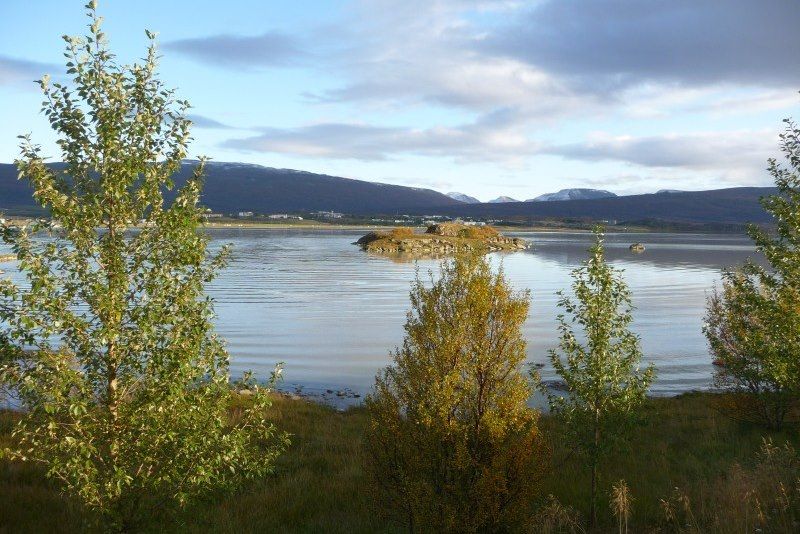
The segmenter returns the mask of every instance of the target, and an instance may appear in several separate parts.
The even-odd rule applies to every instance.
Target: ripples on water
[[[218,333],[228,341],[234,376],[250,368],[265,378],[276,362],[284,361],[286,385],[301,384],[310,388],[351,388],[361,392],[368,391],[375,373],[390,361],[389,351],[402,342],[409,287],[417,265],[367,254],[351,244],[363,231],[227,230],[210,230],[214,246],[233,243],[231,263],[208,288],[216,303]],[[718,280],[721,267],[736,265],[753,253],[746,237],[722,235],[649,234],[607,235],[607,257],[616,267],[624,269],[636,308],[633,330],[641,336],[646,360],[656,363],[659,378],[652,389],[656,395],[709,387],[713,370],[701,326],[707,292]],[[516,233],[534,243],[534,250],[492,255],[493,263],[503,262],[506,274],[515,288],[531,290],[532,304],[524,329],[529,361],[547,363],[547,351],[557,343],[555,291],[570,287],[570,273],[584,258],[593,237],[586,234],[548,233]],[[629,243],[641,241],[648,247],[642,255],[628,252]],[[436,260],[418,261],[421,272],[437,268]],[[545,379],[555,378],[548,363],[541,372]],[[4,264],[0,267],[13,272],[13,265]]]

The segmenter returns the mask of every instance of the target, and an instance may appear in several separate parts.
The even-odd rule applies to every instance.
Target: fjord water
[[[439,265],[436,260],[407,261],[368,254],[352,244],[363,232],[355,231],[251,230],[211,230],[215,245],[230,241],[233,246],[232,262],[208,290],[216,302],[219,333],[228,340],[234,373],[253,368],[263,378],[277,361],[285,362],[285,385],[298,384],[313,389],[349,387],[358,392],[368,391],[376,372],[390,361],[390,350],[402,343],[409,288],[417,267],[424,276]],[[722,267],[736,265],[754,253],[750,240],[739,235],[653,234],[608,234],[607,257],[614,266],[625,270],[635,306],[633,330],[641,336],[645,359],[658,365],[658,378],[652,393],[665,395],[710,387],[713,369],[701,328],[707,292],[718,282]],[[533,250],[491,255],[493,263],[502,265],[514,288],[531,290],[530,315],[524,327],[529,363],[548,363],[547,351],[557,344],[556,316],[558,312],[556,290],[570,288],[570,273],[584,259],[593,237],[585,233],[530,233],[509,234],[527,239],[534,244]],[[627,250],[631,242],[643,241],[647,251],[638,255]],[[545,380],[554,378],[549,363],[541,371]]]
[[[257,377],[268,377],[276,362],[284,362],[284,388],[300,385],[308,392],[348,388],[362,394],[368,391],[376,373],[390,361],[390,350],[402,343],[405,318],[409,307],[408,292],[417,267],[423,276],[438,267],[438,260],[411,261],[368,254],[352,244],[364,231],[350,230],[209,229],[213,249],[229,242],[233,247],[231,263],[207,289],[216,302],[218,333],[227,340],[235,378],[247,369],[255,371]],[[608,234],[607,257],[615,267],[624,269],[635,307],[633,330],[641,336],[645,359],[658,365],[658,378],[651,391],[662,396],[710,386],[713,370],[707,346],[701,331],[707,293],[719,279],[722,267],[737,265],[753,254],[752,242],[740,235],[677,234]],[[586,233],[521,232],[508,234],[531,241],[532,250],[491,255],[494,264],[501,265],[514,288],[531,290],[530,314],[524,328],[529,363],[546,363],[541,372],[545,380],[554,379],[546,352],[557,344],[557,290],[570,288],[570,272],[584,260],[593,237]],[[644,242],[647,251],[638,255],[627,250],[632,242]],[[13,279],[20,279],[11,262],[0,265]]]

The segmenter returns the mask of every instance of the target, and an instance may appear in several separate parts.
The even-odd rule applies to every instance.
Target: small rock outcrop
[[[645,251],[645,246],[641,243],[634,243],[629,246],[629,250],[632,252],[636,253],[640,253]]]
[[[422,256],[436,256],[473,251],[489,252],[504,250],[520,250],[528,248],[528,243],[522,239],[503,236],[492,227],[481,227],[452,223],[430,225],[424,233],[417,233],[407,227],[394,229],[390,231],[372,231],[354,242],[366,251],[382,253],[403,253]]]

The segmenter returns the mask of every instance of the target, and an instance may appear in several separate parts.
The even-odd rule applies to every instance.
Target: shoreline
[[[338,231],[342,230],[365,231],[381,230],[397,228],[403,228],[426,229],[425,225],[408,226],[396,225],[383,225],[313,224],[303,225],[260,223],[225,224],[217,223],[205,223],[199,228],[216,230],[227,229],[268,230],[323,230]],[[677,230],[656,230],[638,227],[625,229],[607,228],[605,232],[607,235],[622,234],[672,234],[691,235],[695,234],[702,235],[728,235],[735,234],[735,232],[688,230],[683,231]],[[557,234],[591,234],[593,230],[578,228],[561,228],[530,226],[492,226],[498,230],[507,233],[531,232]]]

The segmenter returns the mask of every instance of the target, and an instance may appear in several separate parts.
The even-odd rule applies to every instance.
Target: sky
[[[590,187],[628,195],[667,189],[696,190],[768,184],[767,158],[781,157],[778,137],[785,117],[800,117],[800,38],[800,2],[793,0],[420,0],[285,1],[267,0],[101,0],[98,7],[113,51],[123,63],[141,60],[147,44],[145,29],[158,33],[161,78],[193,104],[193,156],[295,169],[472,195],[484,201],[502,195],[522,200],[564,188]],[[46,73],[56,79],[65,72],[62,35],[86,34],[85,0],[0,0],[0,162],[11,162],[18,155],[17,134],[29,133],[55,161],[59,159],[54,136],[40,112],[41,94],[34,81]]]

